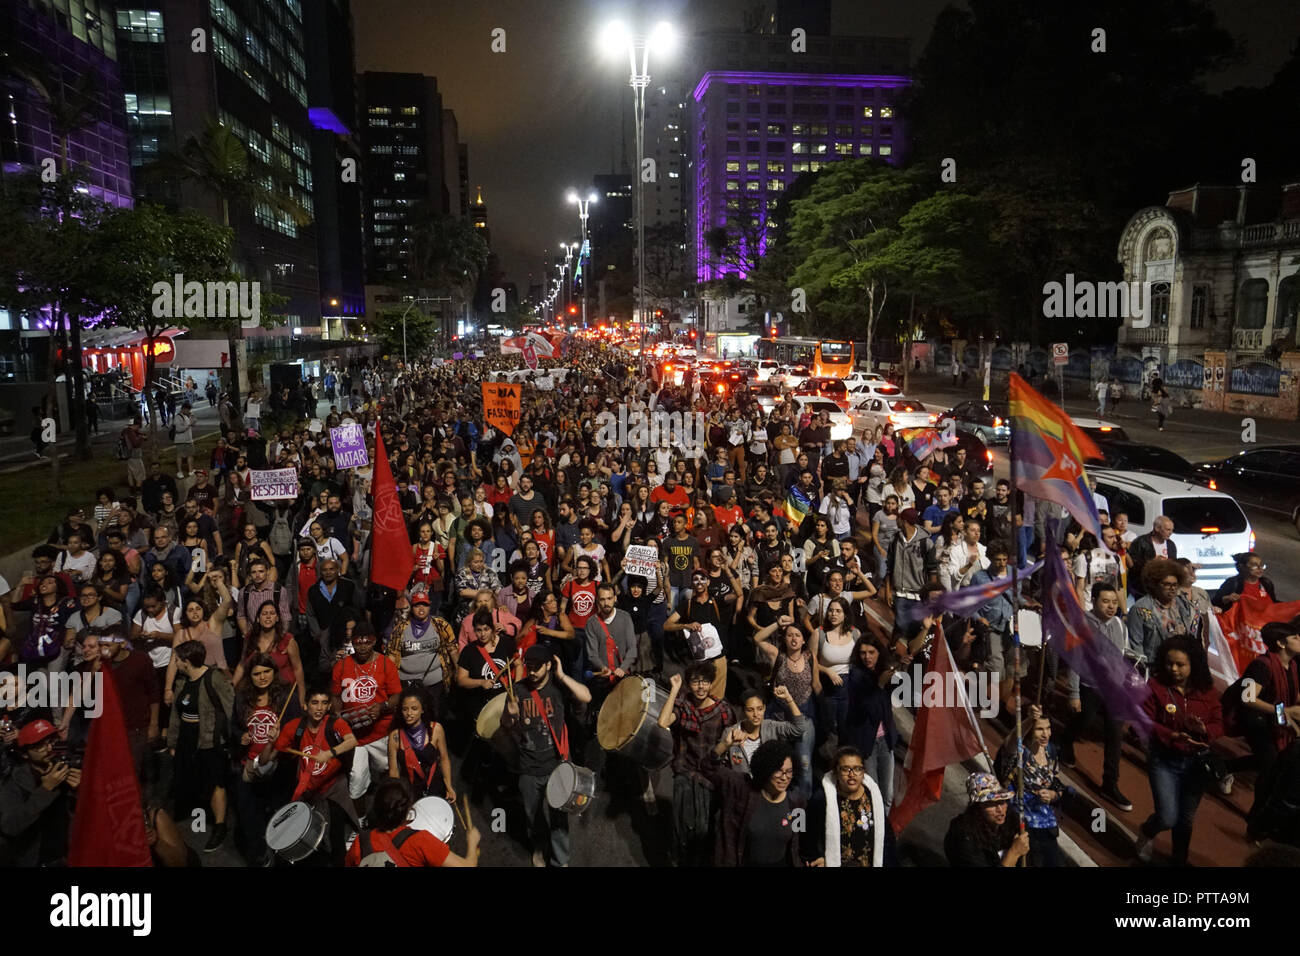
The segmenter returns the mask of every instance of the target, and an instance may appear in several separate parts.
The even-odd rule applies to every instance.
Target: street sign
[[[1052,357],[1054,365],[1059,366],[1067,365],[1069,360],[1068,343],[1052,343]]]

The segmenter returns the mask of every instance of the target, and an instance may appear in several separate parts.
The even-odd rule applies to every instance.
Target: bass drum
[[[425,797],[415,802],[408,817],[408,824],[413,829],[431,833],[444,843],[448,843],[454,831],[455,816],[452,806],[445,800],[438,797]]]
[[[599,712],[597,724],[597,740],[604,750],[619,753],[648,770],[657,770],[668,764],[672,758],[673,746],[671,733],[657,724],[668,694],[653,681],[645,677],[629,676],[622,679],[608,695]]]
[[[504,759],[508,769],[515,773],[519,773],[519,756],[517,743],[512,735],[500,726],[508,695],[506,691],[488,701],[478,715],[475,727],[477,736],[488,743]]]

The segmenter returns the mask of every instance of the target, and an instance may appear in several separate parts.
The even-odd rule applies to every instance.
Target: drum
[[[596,776],[594,772],[566,761],[559,764],[552,772],[547,782],[546,793],[547,804],[552,808],[573,814],[581,814],[594,798],[596,786]]]
[[[518,746],[512,735],[501,727],[501,720],[509,693],[503,692],[487,702],[477,717],[475,728],[477,736],[491,745],[504,759],[508,768],[513,772],[518,773],[519,761]]]
[[[265,838],[268,848],[288,862],[298,862],[310,856],[320,846],[328,827],[328,821],[324,814],[304,802],[291,802],[274,815],[266,829]]]
[[[414,802],[408,822],[412,829],[425,831],[432,834],[444,843],[448,843],[453,833],[455,816],[452,806],[445,800],[438,797],[426,797]]]
[[[648,770],[658,770],[672,759],[673,746],[671,733],[658,725],[658,719],[668,695],[653,681],[644,677],[629,676],[622,679],[608,695],[599,712],[597,724],[597,736],[600,746],[607,751],[616,751]]]

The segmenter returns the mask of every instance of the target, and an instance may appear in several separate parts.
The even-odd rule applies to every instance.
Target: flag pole
[[[1020,834],[1025,832],[1025,823],[1023,809],[1024,789],[1023,738],[1020,670],[1021,656],[1021,644],[1018,621],[1020,599],[1018,575],[1020,560],[1020,530],[1016,525],[1014,511],[1012,523],[1015,534],[1014,544],[1016,551],[1015,560],[1012,564],[1012,583],[1011,587],[1013,608],[1012,620],[1013,658],[1013,690],[1015,713],[1015,740],[1017,760],[1016,789],[1016,805]],[[1019,490],[1016,462],[1016,418],[1014,406],[1009,408],[1009,466],[1013,494]],[[1014,379],[1009,379],[1009,392],[1013,390]],[[1013,509],[1016,504],[1013,496]]]

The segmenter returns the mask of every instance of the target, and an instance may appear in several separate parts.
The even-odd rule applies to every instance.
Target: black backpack
[[[327,715],[325,727],[325,738],[331,749],[335,748],[343,742],[343,738],[334,728],[331,715]],[[302,741],[306,731],[306,716],[300,718],[292,742],[292,749],[301,751]],[[352,761],[355,754],[355,749],[345,754],[341,755],[337,758],[343,765],[345,770],[350,772]]]

